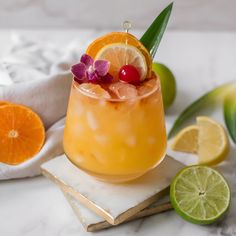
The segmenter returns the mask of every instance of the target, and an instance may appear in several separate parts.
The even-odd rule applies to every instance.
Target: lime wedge
[[[215,222],[222,218],[228,210],[230,202],[230,190],[228,185],[226,181],[222,175],[218,172],[210,167],[204,166],[191,166],[185,168],[179,172],[173,180],[171,184],[170,191],[170,198],[172,205],[178,214],[183,218],[188,221],[192,223],[204,225],[205,224],[210,224]]]

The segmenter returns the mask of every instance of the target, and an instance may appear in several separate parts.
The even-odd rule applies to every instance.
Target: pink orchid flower
[[[110,66],[110,62],[105,60],[95,60],[94,62],[93,58],[86,54],[83,54],[80,60],[80,63],[76,64],[72,66],[71,71],[74,76],[75,81],[79,83],[87,82],[94,83],[108,83],[112,81],[113,77],[108,73]]]

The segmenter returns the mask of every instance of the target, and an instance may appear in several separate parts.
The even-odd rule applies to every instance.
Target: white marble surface
[[[236,63],[236,33],[219,32],[215,33],[179,32],[168,32],[165,36],[160,47],[157,55],[157,59],[167,64],[173,71],[176,76],[178,84],[178,95],[175,104],[168,112],[166,118],[168,128],[179,112],[188,104],[204,92],[212,88],[216,85],[236,78],[235,61]],[[28,179],[5,181],[0,182],[0,236],[69,236],[78,235],[82,236],[91,235],[91,233],[86,233],[78,221],[72,210],[59,189],[44,177],[39,177]],[[230,157],[219,167],[229,182],[232,192],[232,202],[229,214],[225,220],[218,224],[204,227],[190,224],[186,222],[173,212],[167,212],[163,214],[136,221],[111,229],[95,233],[99,236],[126,236],[131,235],[145,236],[160,235],[167,236],[171,235],[190,236],[208,236],[213,235],[232,236],[236,235],[236,147],[232,143]],[[75,37],[83,40],[86,45],[86,40],[89,40],[103,33],[98,31],[39,31],[35,32],[29,31],[20,31],[26,36],[42,41],[49,41],[63,46],[68,41]],[[0,31],[0,57],[3,55],[9,46],[10,40],[10,31]],[[194,157],[176,155],[177,158],[189,163],[194,162]],[[217,112],[212,115],[220,121],[222,118],[221,112]]]

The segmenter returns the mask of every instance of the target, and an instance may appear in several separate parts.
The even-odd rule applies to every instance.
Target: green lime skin
[[[177,213],[184,219],[189,222],[200,225],[206,225],[215,223],[222,219],[226,214],[229,208],[230,204],[230,190],[228,185],[225,179],[219,172],[212,168],[205,166],[196,165],[194,166],[190,166],[183,169],[176,175],[172,181],[170,188],[170,200],[173,207]]]
[[[168,67],[163,64],[154,62],[152,65],[152,68],[155,73],[159,76],[161,84],[162,95],[163,99],[164,108],[166,109],[172,105],[175,99],[176,95],[176,82],[175,78],[173,74]]]

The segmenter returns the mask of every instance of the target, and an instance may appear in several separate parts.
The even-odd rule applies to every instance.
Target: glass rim
[[[80,84],[73,79],[72,84],[76,90],[85,96],[93,99],[106,101],[113,102],[125,102],[129,101],[140,100],[144,98],[146,98],[150,96],[156,92],[160,92],[160,83],[159,78],[160,77],[156,76],[156,85],[148,92],[142,95],[139,95],[135,97],[131,98],[105,98],[99,97],[91,93],[85,91],[80,88],[76,85],[78,85]]]

